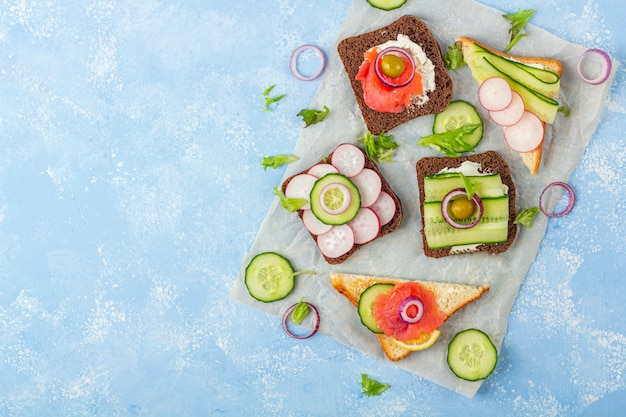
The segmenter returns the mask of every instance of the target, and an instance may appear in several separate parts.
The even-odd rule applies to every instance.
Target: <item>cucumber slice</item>
[[[423,204],[424,232],[429,249],[434,249],[465,245],[478,244],[498,243],[505,242],[508,238],[509,202],[507,196],[496,198],[482,198],[484,210],[482,219],[475,226],[465,229],[458,229],[453,227],[446,222],[441,213],[441,202],[431,202]],[[476,219],[472,217],[464,220],[470,223]]]
[[[425,177],[423,185],[426,203],[431,202],[442,201],[446,194],[457,188],[464,188],[464,182],[458,173],[450,174],[439,174]],[[502,182],[500,174],[492,174],[481,176],[466,176],[472,183],[476,184],[476,188],[475,192],[482,198],[490,198],[501,197],[507,193],[507,188]]]
[[[276,301],[284,298],[293,290],[295,283],[294,269],[288,260],[279,254],[272,252],[265,252],[255,256],[250,262],[246,268],[245,273],[245,284],[251,296],[259,301],[266,302]]]
[[[310,195],[310,204],[312,213],[324,224],[333,225],[342,225],[347,223],[354,219],[358,213],[361,206],[361,197],[357,186],[347,177],[341,174],[330,173],[317,180],[313,186]],[[326,196],[332,197],[338,200],[335,204],[339,205],[341,198],[349,199],[349,203],[339,211],[334,211],[329,208],[329,202],[324,200]],[[349,195],[344,194],[349,192]]]
[[[498,355],[497,350],[487,334],[480,330],[476,329],[470,329],[457,333],[448,346],[447,362],[452,372],[460,378],[470,381],[475,381],[487,378],[493,371],[497,363]]]
[[[376,8],[388,11],[389,10],[397,9],[398,8],[405,4],[407,0],[367,0],[370,5]]]
[[[480,142],[483,136],[483,122],[475,107],[469,103],[461,100],[457,100],[450,103],[448,107],[443,111],[434,116],[433,133],[438,134],[454,130],[463,126],[477,124],[481,126],[464,138],[467,143],[474,147]],[[462,153],[462,149],[458,151]]]
[[[358,311],[362,324],[375,333],[382,334],[383,332],[378,325],[374,315],[374,307],[377,296],[381,294],[384,294],[391,290],[394,286],[393,284],[378,283],[370,286],[362,293],[359,299]]]

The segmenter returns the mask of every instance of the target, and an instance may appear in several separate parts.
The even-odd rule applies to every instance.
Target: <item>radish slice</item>
[[[354,246],[355,241],[354,237],[354,233],[350,226],[346,225],[334,226],[327,232],[318,236],[317,241],[318,246],[323,255],[329,258],[337,258],[349,252]]]
[[[504,78],[497,77],[493,77],[486,80],[479,86],[478,97],[481,104],[484,108],[490,111],[499,111],[504,109],[512,102],[512,91],[508,83]]]
[[[345,185],[338,183],[330,183],[322,189],[319,199],[321,208],[327,213],[334,215],[340,214],[346,211],[352,200],[352,196],[349,189]],[[326,194],[330,193],[329,198],[332,202],[339,202],[342,203],[335,208],[329,207],[326,203],[327,199]]]
[[[369,208],[361,208],[355,218],[351,221],[348,224],[353,231],[354,235],[354,240],[356,244],[363,244],[371,241],[379,235],[380,229],[380,221],[376,213]]]
[[[331,158],[331,162],[338,170],[342,174],[348,177],[356,176],[364,167],[365,163],[365,154],[357,146],[350,144],[341,144],[334,151]]]
[[[312,234],[316,236],[327,232],[334,226],[325,224],[316,217],[311,210],[304,210],[302,220],[307,230]]]
[[[387,224],[394,218],[396,211],[396,204],[394,199],[386,192],[382,191],[376,201],[369,208],[375,211],[379,218],[381,225],[381,227]]]
[[[310,200],[310,193],[317,178],[311,175],[307,174],[300,174],[293,177],[289,182],[285,190],[285,197],[290,198],[302,198],[307,200],[307,203],[300,209],[310,209],[309,198]]]
[[[504,136],[507,143],[514,151],[522,153],[532,151],[535,149],[542,143],[544,135],[544,126],[540,119],[533,113],[525,111],[519,122],[511,126],[504,127]]]
[[[503,126],[510,126],[515,124],[520,121],[523,115],[525,110],[524,106],[524,102],[521,96],[516,92],[512,90],[512,98],[511,102],[507,107],[502,110],[498,111],[489,111],[489,115],[496,124]]]
[[[327,163],[321,163],[316,165],[315,165],[308,170],[306,174],[312,175],[318,178],[320,178],[330,173],[338,173],[338,169],[331,164]]]
[[[379,175],[373,169],[363,168],[360,173],[350,178],[350,180],[358,187],[361,198],[361,207],[370,207],[378,198],[382,189],[382,181]]]

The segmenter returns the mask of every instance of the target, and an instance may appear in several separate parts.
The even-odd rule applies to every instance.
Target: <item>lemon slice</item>
[[[435,343],[439,336],[441,332],[439,330],[435,330],[430,333],[426,333],[422,334],[419,338],[402,341],[398,340],[394,338],[392,340],[395,344],[405,349],[412,351],[417,351],[426,349],[430,347]]]

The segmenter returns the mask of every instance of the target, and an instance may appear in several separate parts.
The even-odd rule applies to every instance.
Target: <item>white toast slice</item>
[[[483,293],[489,290],[489,286],[478,286],[466,284],[458,284],[441,282],[421,281],[417,280],[411,282],[417,282],[434,294],[439,310],[446,315],[446,319],[463,307],[481,297]],[[383,283],[398,284],[411,281],[403,279],[362,275],[330,272],[331,283],[336,290],[347,298],[354,306],[358,307],[360,296],[370,286],[377,283]],[[399,361],[412,352],[393,342],[393,337],[382,334],[377,334],[381,345],[388,358],[393,361]]]

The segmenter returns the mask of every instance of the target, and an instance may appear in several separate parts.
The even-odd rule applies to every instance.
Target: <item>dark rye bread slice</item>
[[[509,205],[508,238],[506,242],[491,244],[487,244],[479,245],[476,249],[465,252],[487,252],[491,254],[498,254],[507,250],[512,244],[515,239],[517,231],[517,227],[514,223],[516,216],[516,192],[508,164],[497,152],[491,151],[485,153],[455,158],[443,157],[430,157],[419,160],[416,165],[417,178],[418,182],[420,199],[420,209],[423,215],[423,207],[425,198],[424,187],[424,177],[437,173],[447,168],[457,168],[465,161],[471,161],[480,164],[482,173],[499,173],[503,184],[508,187]],[[429,257],[438,258],[451,255],[451,248],[430,249],[427,244],[426,237],[424,233],[424,219],[422,214],[422,228],[421,230],[425,255]]]
[[[338,258],[330,258],[322,254],[322,255],[328,263],[334,265],[341,264],[362,247],[372,242],[397,230],[400,226],[403,217],[401,201],[392,189],[382,174],[375,162],[370,159],[365,155],[365,167],[373,170],[378,174],[381,179],[382,185],[382,191],[387,192],[394,200],[396,207],[396,211],[392,220],[386,224],[382,226],[378,236],[372,241],[362,244],[355,244],[350,251]],[[289,182],[295,176],[306,173],[309,170],[307,169],[284,180],[281,187],[283,192],[284,193]],[[324,160],[320,160],[318,163],[331,161],[332,153]],[[302,219],[304,211],[299,209],[297,213],[301,220]],[[317,236],[310,233],[311,236],[317,244]]]
[[[344,39],[338,45],[337,49],[346,71],[366,125],[371,134],[377,135],[389,131],[396,126],[423,115],[438,113],[444,110],[452,100],[453,85],[444,63],[439,45],[424,22],[413,15],[405,15],[389,25],[373,31]],[[379,112],[371,109],[364,103],[362,84],[356,78],[360,66],[364,61],[364,54],[368,49],[382,44],[390,40],[396,40],[399,33],[405,35],[420,46],[435,67],[435,79],[436,89],[428,93],[429,99],[423,106],[412,105],[400,113],[393,113]]]

